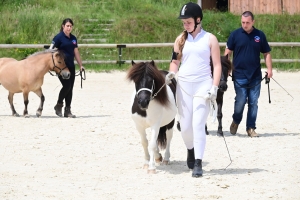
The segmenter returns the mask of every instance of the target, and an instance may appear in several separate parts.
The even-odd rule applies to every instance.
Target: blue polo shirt
[[[74,49],[78,47],[77,43],[77,39],[74,35],[70,34],[70,37],[67,37],[63,31],[59,32],[53,39],[51,43],[55,45],[53,46],[64,52],[66,57],[65,58],[65,62],[68,67],[74,67],[75,69],[74,58],[75,58]]]
[[[249,81],[253,78],[262,77],[261,72],[260,53],[266,53],[272,51],[267,41],[265,34],[261,31],[253,27],[252,33],[248,33],[244,31],[242,27],[231,33],[228,39],[227,44],[227,48],[233,52],[233,64],[234,68],[233,73],[233,77],[237,79],[242,78],[247,78]]]

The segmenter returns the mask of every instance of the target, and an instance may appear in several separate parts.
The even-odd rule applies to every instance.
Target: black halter
[[[52,53],[52,59],[54,67],[53,67],[52,71],[55,71],[56,75],[52,74],[52,73],[49,69],[49,73],[53,76],[59,76],[63,70],[67,68],[67,67],[62,68],[62,69],[56,66],[53,56],[54,53]],[[59,73],[58,73],[54,70],[55,68],[59,69]]]

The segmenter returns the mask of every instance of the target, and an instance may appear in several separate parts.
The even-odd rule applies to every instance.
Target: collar
[[[61,31],[64,36],[68,38],[71,38],[72,36],[71,32],[70,35],[71,36],[67,36],[64,32],[65,31]]]
[[[247,33],[241,26],[241,29],[242,33],[246,33],[249,34],[254,33],[252,32],[256,29],[253,25],[252,27],[253,28],[252,31],[249,33]]]
[[[195,40],[196,39],[199,37],[200,37],[200,34],[201,36],[204,32],[205,31],[201,28],[199,33],[196,34],[195,38],[192,37],[194,36],[190,33],[188,33],[188,38]]]

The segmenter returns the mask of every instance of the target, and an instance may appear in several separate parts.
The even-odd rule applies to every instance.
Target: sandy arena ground
[[[143,153],[139,135],[130,116],[130,99],[134,86],[125,80],[125,72],[97,73],[86,73],[87,78],[81,90],[79,77],[76,78],[72,108],[72,112],[78,116],[74,119],[60,118],[55,115],[53,108],[56,102],[58,93],[61,87],[57,78],[46,74],[43,89],[46,99],[42,116],[38,118],[34,115],[39,104],[39,99],[34,93],[30,93],[29,100],[29,109],[30,118],[18,117],[12,117],[10,107],[7,98],[8,93],[1,85],[0,90],[1,109],[0,118],[0,199],[20,200],[25,199],[110,199],[114,200],[119,199],[219,199],[278,199],[291,200],[300,199],[300,91],[299,87],[300,73],[278,72],[274,71],[274,79],[282,85],[294,98],[290,96],[278,85],[272,79],[270,84],[272,104],[268,102],[267,85],[263,83],[259,105],[259,112],[257,122],[257,130],[261,138],[247,138],[245,128],[245,116],[235,137],[230,135],[229,130],[233,110],[234,94],[232,82],[229,80],[229,89],[224,96],[223,119],[223,127],[227,143],[232,160],[232,164],[225,170],[230,161],[223,138],[216,136],[217,123],[213,124],[208,117],[208,127],[210,134],[207,138],[207,144],[204,159],[204,176],[200,178],[191,178],[191,172],[186,165],[186,150],[179,131],[175,129],[173,139],[171,143],[171,160],[170,165],[164,166],[157,165],[157,174],[149,175],[143,168]],[[16,94],[14,101],[17,112],[22,115],[24,107],[22,94]]]

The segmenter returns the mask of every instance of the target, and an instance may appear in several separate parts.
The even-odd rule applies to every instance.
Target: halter
[[[152,94],[155,88],[155,84],[153,79],[153,82],[151,90],[147,88],[143,88],[139,89],[137,93],[136,92],[136,96],[138,96],[139,92],[144,91],[142,90],[148,91]],[[161,90],[166,84],[165,82],[156,93],[152,96],[151,95],[151,99],[149,100],[153,100]]]
[[[53,64],[54,66],[52,70],[55,71],[54,69],[57,68],[59,69],[59,73],[55,72],[57,77],[57,74],[59,76],[63,70],[67,68],[67,67],[62,68],[62,69],[56,66],[55,63],[53,56],[54,53],[52,53],[52,58]],[[53,75],[49,69],[49,73],[53,76],[55,76],[54,73]]]
[[[147,91],[151,93],[151,100],[155,97],[153,96],[152,95],[152,94],[155,88],[155,84],[153,79],[153,83],[151,89],[147,88],[142,88],[137,91],[136,96],[138,96],[138,94],[142,91]]]

